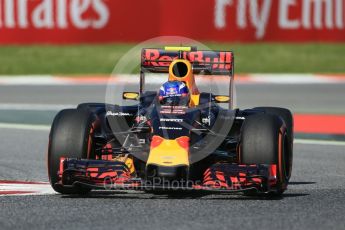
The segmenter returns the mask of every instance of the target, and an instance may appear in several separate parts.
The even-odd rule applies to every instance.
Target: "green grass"
[[[0,46],[0,75],[41,74],[63,74],[67,75],[82,74],[110,74],[116,63],[122,55],[131,48],[135,44],[109,44],[107,45],[90,45],[68,46],[55,46],[49,45],[41,46]],[[288,44],[270,43],[252,44],[206,43],[210,48],[221,50],[233,50],[235,53],[235,65],[237,73],[345,73],[345,44]]]

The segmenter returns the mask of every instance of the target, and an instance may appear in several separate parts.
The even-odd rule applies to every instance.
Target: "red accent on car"
[[[155,135],[155,136],[152,137],[151,145],[151,149],[152,149],[158,146],[163,142],[164,138]]]
[[[62,175],[62,174],[64,170],[63,164],[66,158],[65,157],[61,157],[60,160],[59,174]]]
[[[183,136],[176,139],[176,140],[181,147],[187,150],[189,149],[189,142],[190,138],[186,136]]]

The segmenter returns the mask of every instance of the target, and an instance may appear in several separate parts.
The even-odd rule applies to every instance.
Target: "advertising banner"
[[[135,1],[111,0],[0,0],[0,44],[36,44],[45,43],[62,44],[116,42],[139,42],[153,37],[170,35],[183,36],[202,41],[237,42],[345,42],[345,0],[201,0],[179,0],[169,1],[155,0]]]

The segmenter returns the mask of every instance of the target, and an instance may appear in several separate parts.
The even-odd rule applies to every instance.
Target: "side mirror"
[[[217,95],[215,96],[214,97],[214,101],[217,103],[228,103],[230,101],[230,97],[229,96],[221,95]]]
[[[123,92],[123,99],[128,100],[139,100],[139,93],[135,92]]]

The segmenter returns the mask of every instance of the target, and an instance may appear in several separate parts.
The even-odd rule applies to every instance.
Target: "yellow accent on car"
[[[197,95],[191,95],[191,104],[190,105],[191,107],[199,105],[200,98],[200,94],[195,94]]]
[[[136,170],[135,170],[133,158],[127,154],[121,154],[123,155],[118,155],[113,158],[113,161],[116,161],[125,163],[129,170],[132,175]]]
[[[163,48],[167,51],[184,51],[189,52],[191,51],[191,47],[180,47],[176,46],[178,47],[172,46],[167,46]]]
[[[146,165],[150,165],[151,164],[161,166],[180,166],[182,165],[189,166],[189,151],[180,146],[176,140],[172,140],[164,139],[158,146],[151,149],[148,160]]]
[[[215,99],[217,102],[223,102],[221,103],[229,102],[230,98],[231,97],[225,96],[219,95],[221,96],[216,96]]]
[[[135,171],[134,163],[132,158],[130,157],[128,157],[125,161],[126,166],[129,168],[131,174],[133,174]]]
[[[123,94],[123,98],[128,99],[134,100],[138,98],[139,96],[139,94],[134,92],[126,92]]]

